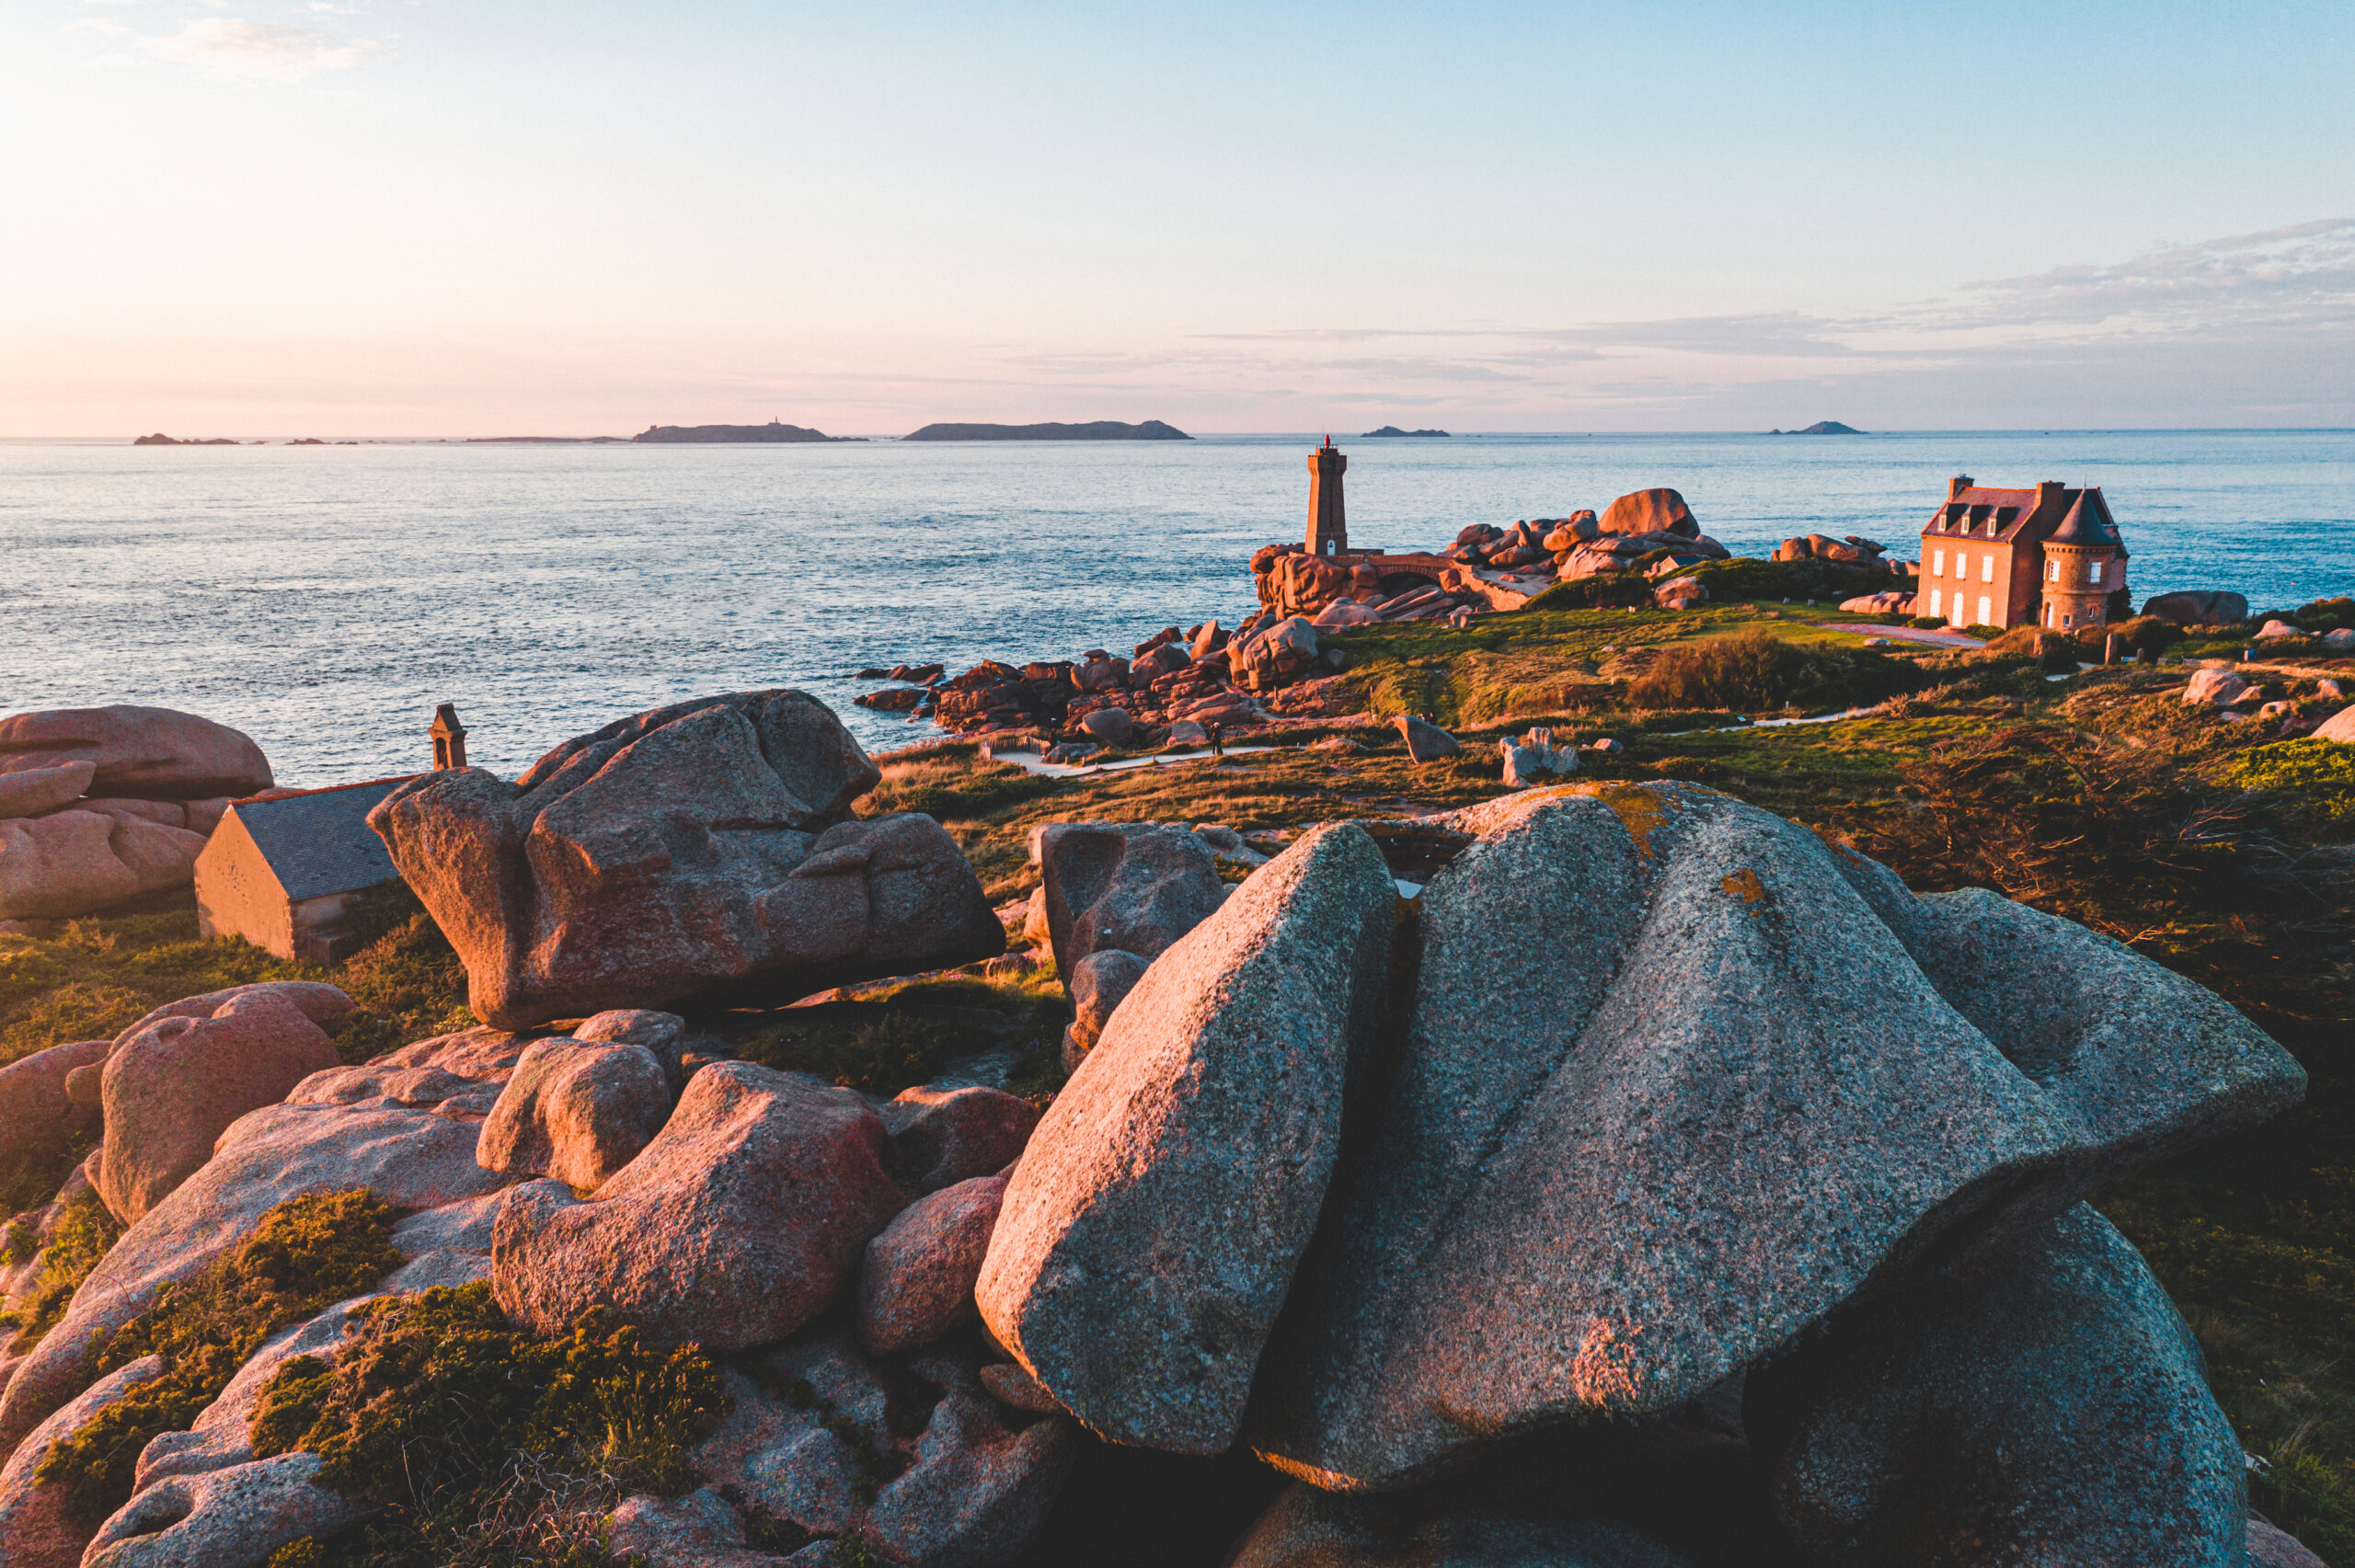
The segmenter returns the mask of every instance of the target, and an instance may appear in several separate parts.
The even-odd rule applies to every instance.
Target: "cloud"
[[[213,77],[241,81],[287,83],[299,81],[317,71],[350,68],[380,46],[373,40],[339,38],[303,28],[226,18],[206,18],[188,22],[178,36],[140,40],[140,47],[154,57],[193,64]]]

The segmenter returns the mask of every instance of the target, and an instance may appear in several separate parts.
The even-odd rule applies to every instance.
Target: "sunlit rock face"
[[[1136,999],[1179,984],[1185,944],[1147,971],[1017,1168],[982,1279],[983,1316],[1057,1401],[1124,1440],[1200,1452],[1224,1432],[1202,1390],[1252,1382],[1242,1438],[1269,1460],[1329,1490],[1382,1490],[1417,1482],[1522,1431],[1569,1420],[1668,1411],[1777,1350],[1835,1310],[2045,1224],[2100,1181],[2294,1103],[2304,1081],[2286,1054],[2217,1000],[2104,938],[1977,893],[1915,898],[1884,871],[1773,815],[1691,785],[1590,785],[1533,792],[1441,820],[1468,845],[1431,878],[1402,935],[1346,993],[1390,998],[1386,1021],[1354,1027],[1361,1096],[1307,1094],[1238,1043],[1201,1048],[1212,1027],[1255,1042],[1334,1017],[1333,987],[1272,987],[1242,963],[1199,980],[1206,1027],[1148,1022]],[[1224,1254],[1275,1200],[1294,1204],[1286,1230],[1254,1243],[1290,1279],[1275,1329],[1206,1339],[1192,1324],[1232,1322]],[[1209,1140],[1172,1106],[1223,1070],[1245,1074],[1292,1119],[1282,1138],[1222,1127],[1213,1187],[1178,1182]],[[1283,941],[1281,901],[1249,900],[1257,877],[1191,940],[1242,954]],[[1081,1247],[1102,1193],[1179,1192]],[[1286,869],[1287,898],[1305,903],[1351,875],[1335,856]],[[1315,1243],[1296,1247],[1297,1207],[1323,1185]],[[1039,1325],[1086,1322],[1060,1358]],[[1341,1150],[1327,1178],[1297,1156],[1307,1146]]]

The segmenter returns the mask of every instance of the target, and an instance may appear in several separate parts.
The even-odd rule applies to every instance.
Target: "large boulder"
[[[659,1132],[670,1109],[669,1076],[654,1052],[641,1045],[585,1043],[569,1037],[537,1040],[526,1049],[484,1125],[476,1158],[487,1169],[512,1174],[551,1177],[579,1190],[596,1189],[634,1158]]]
[[[1700,527],[1679,491],[1663,487],[1636,491],[1615,498],[1599,518],[1596,530],[1601,536],[1655,534],[1672,534],[1681,539],[1694,539],[1700,535]]]
[[[659,1136],[585,1202],[555,1180],[527,1184],[510,1194],[497,1219],[492,1288],[502,1310],[541,1333],[558,1334],[587,1307],[607,1306],[654,1345],[695,1342],[716,1353],[783,1339],[817,1315],[855,1278],[864,1246],[907,1201],[885,1171],[886,1137],[881,1122],[855,1092],[741,1061],[711,1063],[695,1075]]]
[[[1744,1403],[1745,1427],[1770,1464],[1770,1493],[1781,1528],[1818,1564],[1863,1568],[2066,1568],[2087,1563],[2135,1563],[2140,1568],[2200,1568],[2240,1561],[2247,1506],[2241,1448],[2208,1389],[2198,1345],[2134,1248],[2095,1211],[2080,1205],[2031,1233],[1899,1297],[1859,1308],[1792,1355],[1752,1373]]]
[[[1002,953],[1005,936],[960,850],[932,818],[910,814],[845,821],[852,801],[878,783],[879,773],[829,709],[798,691],[776,690],[699,699],[638,715],[557,747],[511,785],[482,769],[437,771],[399,786],[372,811],[368,820],[465,962],[477,1016],[508,1027],[609,1009],[651,1008],[683,998],[787,999],[845,981],[961,964]]]
[[[1155,957],[1217,910],[1227,894],[1210,847],[1183,824],[1092,822],[1051,823],[1033,831],[1033,853],[1042,873],[1051,942],[1059,973],[1069,976],[1086,956],[1109,948]]]
[[[1419,763],[1442,760],[1461,754],[1461,744],[1453,735],[1414,715],[1399,715],[1395,721],[1411,760]]]
[[[108,1040],[63,1044],[32,1053],[0,1069],[0,1184],[9,1183],[28,1170],[63,1156],[75,1133],[86,1127],[89,1116],[70,1101],[66,1080],[76,1069],[103,1062],[113,1045]]]
[[[2144,601],[2140,614],[2157,617],[2178,625],[2221,625],[2243,623],[2249,619],[2249,606],[2244,595],[2227,590],[2186,590],[2157,595]]]
[[[278,1104],[309,1075],[339,1065],[332,1040],[294,1002],[270,987],[256,987],[232,996],[206,1016],[168,1016],[132,1032],[107,1058],[100,1079],[105,1132],[95,1185],[109,1209],[126,1225],[137,1221],[213,1157],[217,1138],[246,1113]]]
[[[193,715],[160,708],[120,704],[106,707],[34,711],[0,718],[0,773],[51,768],[75,761],[94,765],[86,794],[164,800],[248,795],[272,787],[272,771],[259,748],[244,733]]]
[[[258,1568],[277,1549],[302,1539],[329,1536],[361,1516],[358,1505],[315,1482],[322,1461],[317,1454],[297,1451],[220,1470],[166,1477],[141,1492],[100,1527],[82,1561],[88,1568]]]
[[[1364,1062],[1381,1011],[1397,892],[1379,848],[1362,828],[1340,823],[1311,832],[1243,884],[1222,910],[1156,959],[1041,1121],[1010,1182],[976,1295],[990,1331],[1054,1397],[1100,1435],[1183,1453],[1219,1453],[1234,1441],[1262,1346],[1317,1219],[1340,1141],[1345,1085]]]
[[[15,1448],[34,1425],[88,1385],[92,1355],[109,1334],[152,1305],[161,1287],[187,1279],[235,1249],[274,1205],[302,1196],[365,1187],[396,1207],[416,1211],[440,1209],[494,1192],[511,1179],[482,1169],[474,1159],[480,1121],[520,1049],[494,1048],[486,1031],[419,1043],[365,1068],[339,1068],[311,1075],[281,1103],[250,1112],[220,1134],[212,1159],[129,1228],[87,1277],[62,1319],[0,1391],[0,1454]]]
[[[44,817],[0,820],[0,918],[66,918],[96,912],[138,898],[192,884],[194,863],[207,841],[203,834],[139,818],[69,808]]]
[[[2248,1126],[2301,1097],[2304,1075],[2280,1047],[2222,1005],[2191,1007],[2188,983],[2090,933],[2063,943],[2009,920],[1973,918],[1972,895],[1918,899],[1887,873],[1768,813],[1692,785],[1580,786],[1525,794],[1441,819],[1476,837],[1422,893],[1420,978],[1387,1105],[1267,1355],[1246,1440],[1290,1471],[1335,1489],[1398,1487],[1515,1433],[1563,1421],[1646,1414],[1677,1406],[1907,1269],[2052,1216],[2097,1183],[2201,1137]],[[2016,990],[1918,959],[1904,937],[1953,918],[2013,976],[2036,953],[2054,975]],[[1499,954],[1550,953],[1545,966],[1499,963]]]
[[[938,1568],[991,1568],[1017,1559],[1034,1539],[1070,1474],[1079,1449],[1079,1435],[1068,1416],[1014,1421],[982,1388],[973,1352],[943,1345],[895,1361],[890,1379],[845,1334],[815,1331],[757,1358],[748,1378],[732,1369],[723,1374],[733,1404],[729,1415],[690,1458],[696,1470],[748,1515],[817,1536],[861,1539],[887,1563]],[[706,1510],[704,1528],[724,1538],[726,1527]]]
[[[2355,745],[2355,704],[2350,704],[2326,720],[2315,730],[2315,738],[2342,744]]]
[[[2247,681],[2234,670],[2219,668],[2203,668],[2193,671],[2179,700],[2187,705],[2209,705],[2220,707],[2228,705],[2247,690]]]
[[[873,1356],[886,1356],[933,1342],[974,1314],[973,1287],[1001,1207],[1005,1185],[1005,1178],[982,1175],[928,1195],[904,1208],[867,1247],[857,1303],[856,1322],[860,1342]]]

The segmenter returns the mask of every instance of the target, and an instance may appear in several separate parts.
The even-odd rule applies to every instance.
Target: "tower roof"
[[[2049,538],[2051,544],[2093,547],[2118,545],[2120,542],[2114,525],[2108,519],[2098,488],[2088,488],[2078,495],[2060,525]]]

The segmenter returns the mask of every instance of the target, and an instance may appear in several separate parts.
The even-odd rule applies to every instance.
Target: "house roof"
[[[368,812],[408,778],[404,776],[327,788],[254,797],[236,802],[229,807],[260,852],[288,898],[293,901],[368,887],[399,876],[383,842],[366,824]]]
[[[2060,525],[2049,538],[2049,542],[2066,545],[2117,546],[2120,542],[2113,521],[2109,519],[2099,490],[2096,488],[2081,492]]]

